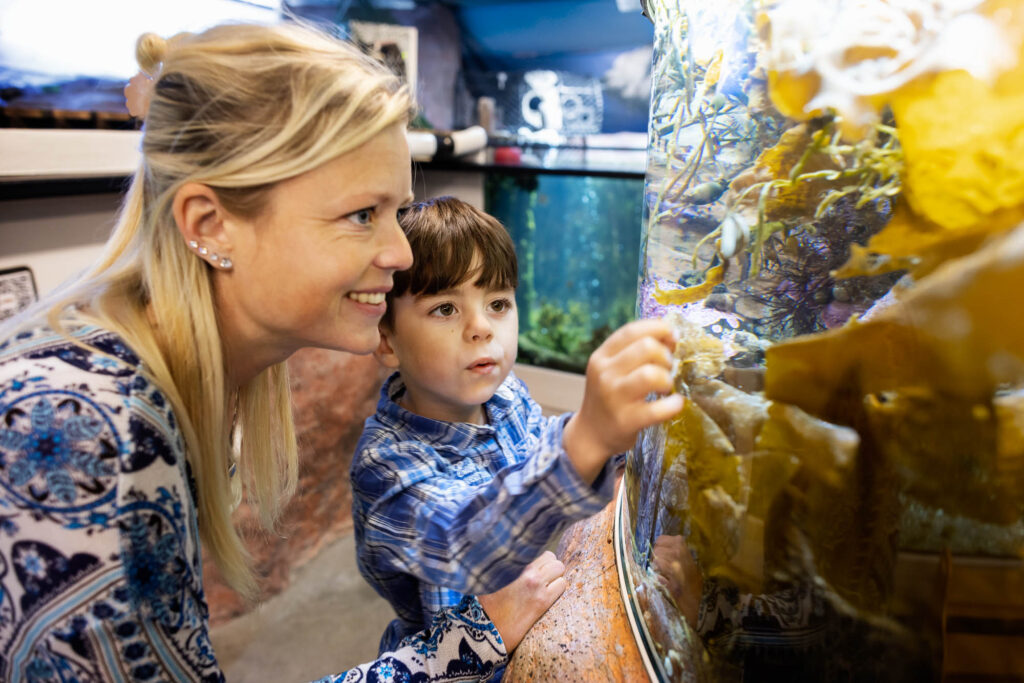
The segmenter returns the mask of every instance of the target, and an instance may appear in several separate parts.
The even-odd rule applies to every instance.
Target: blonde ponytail
[[[233,415],[243,435],[238,469],[245,494],[266,526],[271,528],[297,484],[297,453],[286,365],[271,366],[242,387],[228,387],[209,265],[190,252],[177,229],[171,210],[174,194],[186,182],[199,182],[211,187],[227,210],[249,218],[263,210],[267,192],[274,184],[313,169],[363,143],[412,114],[411,96],[392,74],[353,47],[307,27],[291,24],[276,26],[234,25],[217,27],[200,34],[180,34],[167,41],[151,33],[140,36],[135,51],[140,67],[156,81],[145,122],[141,164],[134,176],[111,237],[96,265],[50,303],[49,318],[56,327],[72,318],[93,321],[121,335],[142,360],[144,367],[174,406],[198,489],[198,521],[205,552],[215,559],[228,583],[250,599],[258,594],[247,552],[232,522],[233,499],[228,471],[232,458],[231,428]]]

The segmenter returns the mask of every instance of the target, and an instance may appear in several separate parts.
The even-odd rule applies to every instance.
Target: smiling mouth
[[[349,298],[359,303],[372,304],[380,304],[385,302],[385,293],[381,292],[372,293],[358,292],[352,292],[345,295]]]

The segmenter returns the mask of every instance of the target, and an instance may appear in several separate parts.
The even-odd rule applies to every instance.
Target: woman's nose
[[[390,224],[390,229],[385,231],[384,242],[375,260],[377,266],[383,269],[392,270],[405,270],[412,266],[413,259],[411,248],[407,239],[396,219]]]

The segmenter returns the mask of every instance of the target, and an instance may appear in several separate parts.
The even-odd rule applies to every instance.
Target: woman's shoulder
[[[0,679],[7,680],[18,657],[12,642],[28,653],[47,652],[47,663],[87,670],[101,651],[125,656],[124,667],[143,678],[162,668],[154,646],[174,651],[191,672],[211,670],[215,665],[205,641],[206,606],[202,596],[199,550],[194,502],[190,489],[181,438],[168,402],[147,376],[145,366],[121,337],[97,328],[76,328],[70,332],[74,341],[43,327],[11,337],[0,351],[0,487],[0,563],[11,569],[3,585],[7,605],[17,605],[7,621],[0,620]]]
[[[141,359],[119,335],[109,330],[93,325],[74,325],[58,331],[47,325],[39,325],[15,332],[0,341],[0,368],[14,364],[50,359],[59,364],[52,367],[58,371],[65,365],[101,375],[124,375],[136,372]]]
[[[76,444],[94,442],[110,448],[121,461],[121,471],[132,472],[157,459],[176,465],[184,446],[173,411],[163,392],[147,374],[144,364],[124,339],[117,334],[99,327],[80,325],[60,332],[44,326],[23,330],[0,343],[0,416],[7,420],[8,430],[17,423],[17,433],[38,435],[39,430],[58,430],[62,444],[81,450]]]

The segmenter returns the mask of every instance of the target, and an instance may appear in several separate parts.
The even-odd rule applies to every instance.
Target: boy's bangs
[[[516,289],[518,285],[517,261],[513,244],[502,226],[497,225],[506,240],[485,239],[476,244],[476,252],[480,258],[479,274],[474,284],[483,289],[493,290]]]
[[[510,236],[500,222],[487,214],[451,198],[444,197],[414,206],[400,218],[409,240],[415,262],[409,271],[395,272],[395,295],[407,292],[414,295],[431,295],[459,286],[475,276],[475,286],[490,290],[515,289],[518,284],[518,273],[515,249]]]
[[[415,295],[432,295],[461,285],[475,276],[474,285],[487,290],[516,289],[518,282],[515,256],[511,241],[506,245],[494,240],[494,233],[477,228],[464,231],[458,230],[433,235],[437,240],[424,240],[435,243],[422,245],[413,252],[424,255],[419,268],[414,267],[410,279],[408,291]]]

